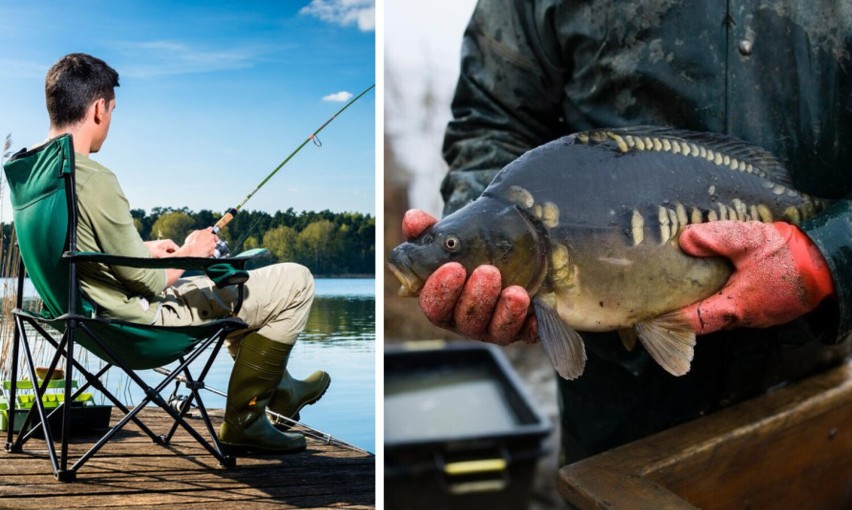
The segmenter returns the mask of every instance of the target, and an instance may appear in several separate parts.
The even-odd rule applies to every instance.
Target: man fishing
[[[811,3],[792,0],[749,2],[735,9],[719,2],[581,2],[497,0],[479,3],[465,32],[460,76],[452,106],[454,117],[446,131],[443,155],[451,168],[442,185],[446,213],[453,212],[477,197],[498,171],[528,150],[567,134],[596,127],[654,125],[730,134],[771,151],[787,166],[798,190],[838,202],[799,227],[778,223],[722,221],[686,226],[678,240],[681,250],[695,257],[721,256],[730,259],[735,270],[720,293],[680,310],[699,336],[690,373],[676,378],[653,364],[644,349],[625,350],[615,333],[584,334],[589,359],[584,375],[573,382],[558,378],[564,461],[572,462],[760,394],[773,387],[840,363],[850,353],[852,324],[852,266],[849,262],[852,210],[845,198],[852,189],[852,174],[845,170],[850,160],[852,66],[852,10],[840,2]],[[536,341],[537,325],[526,290],[517,286],[501,289],[500,271],[483,265],[468,274],[459,264],[447,263],[430,276],[420,294],[421,309],[433,323],[469,337],[505,345],[517,340]],[[423,211],[411,210],[403,219],[403,232],[410,240],[437,221]]]
[[[316,371],[304,380],[293,379],[286,370],[288,358],[299,333],[304,329],[314,296],[314,281],[308,269],[290,262],[252,270],[245,286],[245,299],[237,316],[249,325],[248,329],[233,334],[226,343],[235,361],[230,378],[224,420],[219,435],[223,444],[233,452],[283,453],[305,449],[304,435],[278,429],[266,416],[267,409],[289,418],[295,417],[301,408],[318,400],[327,389],[331,378],[323,371]],[[213,255],[218,238],[209,228],[192,232],[181,247],[171,240],[143,242],[133,223],[128,203],[113,173],[89,157],[100,150],[108,135],[116,102],[114,89],[119,86],[118,73],[103,61],[90,55],[75,53],[61,58],[47,73],[45,91],[50,122],[49,139],[67,133],[73,136],[79,221],[76,233],[80,251],[102,252],[133,257],[208,257]],[[80,264],[82,289],[97,306],[99,315],[133,322],[166,326],[187,326],[231,315],[237,296],[233,286],[218,290],[207,277],[182,277],[183,270],[140,269],[98,264]]]

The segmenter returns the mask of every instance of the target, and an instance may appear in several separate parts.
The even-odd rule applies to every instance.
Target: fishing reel
[[[213,258],[221,258],[226,257],[230,254],[230,250],[226,242],[220,239],[216,243],[216,247],[213,254]]]

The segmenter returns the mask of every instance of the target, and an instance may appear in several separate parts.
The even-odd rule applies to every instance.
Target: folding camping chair
[[[20,253],[17,305],[13,312],[15,321],[6,451],[14,453],[22,452],[24,444],[39,430],[45,438],[55,477],[61,481],[74,481],[79,468],[131,420],[156,443],[167,446],[178,427],[182,427],[225,467],[235,467],[235,459],[223,450],[199,393],[204,386],[203,381],[227,334],[246,327],[245,322],[233,317],[212,321],[201,326],[161,327],[95,317],[95,305],[79,290],[78,263],[93,263],[144,268],[175,268],[202,270],[220,286],[238,285],[240,297],[237,308],[242,305],[243,283],[248,279],[245,263],[264,250],[254,250],[237,257],[221,259],[191,258],[133,258],[100,253],[77,252],[76,234],[77,220],[73,143],[70,135],[62,135],[35,149],[17,153],[4,166],[10,190],[15,227]],[[69,424],[74,400],[91,386],[99,391],[125,415],[69,467],[69,439],[75,431]],[[117,366],[144,392],[145,398],[130,410],[104,386],[101,379],[111,366]],[[32,407],[16,437],[13,427],[19,364],[22,353],[29,381],[38,381]],[[63,403],[47,414],[41,399],[63,356],[65,360]],[[169,432],[157,435],[136,414],[152,401],[174,419]],[[44,378],[38,378],[34,365],[31,335],[42,338],[56,349]],[[159,394],[179,375],[192,393],[176,410]],[[24,310],[22,298],[25,273],[44,302],[40,316]],[[135,371],[168,365],[176,361],[178,365],[156,387],[146,384]],[[103,368],[90,371],[74,358],[74,347],[78,344],[105,361]],[[194,401],[210,439],[206,439],[184,418]],[[61,448],[58,456],[54,444],[54,435],[48,421],[54,413],[61,413]],[[204,364],[197,379],[191,375],[189,365],[200,357]],[[85,378],[85,384],[71,388],[75,370]],[[61,332],[61,338],[55,340],[46,329],[46,324]]]

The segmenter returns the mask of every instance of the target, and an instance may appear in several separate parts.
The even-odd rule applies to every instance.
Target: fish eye
[[[443,243],[445,249],[450,252],[454,252],[458,251],[461,247],[461,240],[455,235],[449,234],[451,235],[446,236]]]

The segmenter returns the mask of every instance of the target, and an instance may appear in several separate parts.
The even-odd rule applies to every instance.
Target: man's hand
[[[511,286],[501,290],[501,274],[495,266],[485,265],[475,268],[468,279],[466,271],[460,264],[452,262],[440,267],[429,277],[420,293],[419,302],[422,311],[433,324],[469,337],[507,346],[516,340],[535,341],[537,333],[535,316],[529,313],[530,297],[521,286]],[[406,212],[402,224],[403,234],[408,240],[412,240],[438,221],[433,216],[421,210],[412,209]]]
[[[766,327],[786,323],[811,311],[825,298],[835,294],[829,268],[819,251],[805,234],[795,226],[785,223],[766,224],[754,221],[749,222],[719,221],[687,226],[679,238],[680,248],[689,255],[701,257],[720,256],[729,258],[736,268],[724,288],[714,295],[683,309],[697,334],[703,334],[738,326],[753,327]]]
[[[152,258],[161,258],[170,256],[179,249],[178,245],[170,239],[166,239],[164,240],[148,241],[144,243]]]
[[[186,238],[183,246],[174,253],[179,256],[202,257],[212,257],[216,248],[216,244],[219,238],[212,232],[213,227],[209,227],[205,229],[193,231]]]
[[[218,240],[218,236],[212,232],[212,226],[205,229],[194,231],[187,236],[183,246],[167,252],[163,257],[198,257],[207,258],[213,256],[214,251]],[[171,286],[181,277],[184,272],[182,269],[166,269],[166,287]]]

